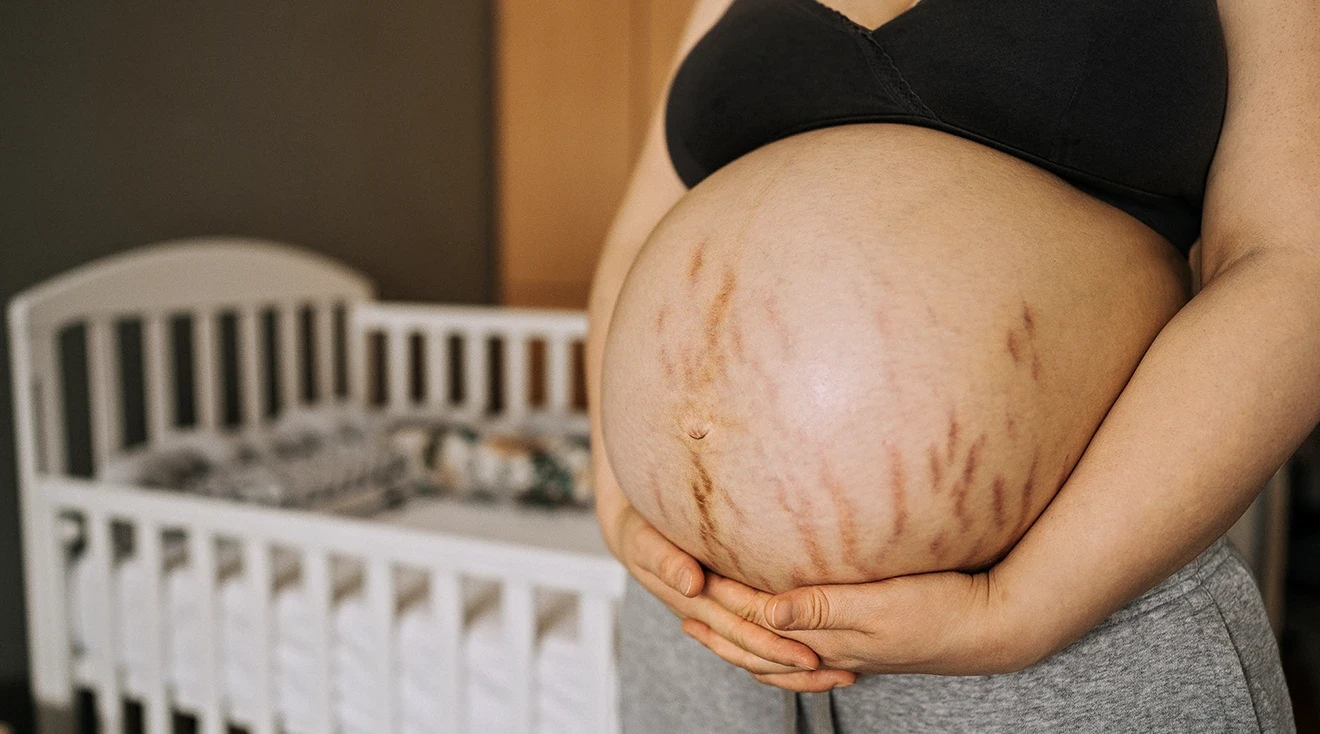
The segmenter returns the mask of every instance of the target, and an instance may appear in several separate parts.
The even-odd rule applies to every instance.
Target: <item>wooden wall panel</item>
[[[684,27],[693,5],[693,0],[630,0],[633,12],[632,101],[632,123],[634,131],[634,155],[639,153],[655,105],[660,103],[670,75],[673,56],[679,44]]]
[[[497,189],[497,239],[500,300],[508,305],[584,307],[595,261],[643,138],[648,117],[662,90],[692,0],[556,0],[552,2],[501,0],[497,5],[495,54]]]
[[[496,20],[496,91],[497,218],[502,301],[513,305],[585,305],[587,285],[598,247],[626,182],[633,145],[631,119],[631,5],[597,0],[501,0]]]
[[[645,106],[648,111],[659,102],[668,82],[674,55],[678,46],[688,17],[692,11],[693,0],[635,0],[644,3],[647,11],[646,35],[648,52],[645,89],[643,90]]]

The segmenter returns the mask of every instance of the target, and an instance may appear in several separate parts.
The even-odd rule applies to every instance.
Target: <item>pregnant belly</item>
[[[953,136],[907,126],[855,125],[801,134],[755,151],[706,179],[675,206],[644,246],[621,291],[604,351],[602,425],[607,456],[624,492],[640,513],[671,540],[719,573],[772,592],[804,584],[857,582],[922,571],[981,568],[1005,554],[1052,499],[1155,335],[1186,299],[1186,266],[1167,243],[1143,225],[1027,163]]]

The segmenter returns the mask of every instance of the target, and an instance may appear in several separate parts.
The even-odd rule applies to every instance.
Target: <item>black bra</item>
[[[811,129],[861,122],[896,122],[938,129],[999,149],[1053,172],[1080,189],[1123,210],[1150,226],[1185,253],[1198,237],[1207,172],[1219,138],[1227,95],[1227,57],[1215,0],[924,0],[881,27],[871,31],[814,0],[735,0],[725,14],[685,58],[673,82],[666,107],[666,140],[675,170],[689,188],[738,157],[768,143]]]

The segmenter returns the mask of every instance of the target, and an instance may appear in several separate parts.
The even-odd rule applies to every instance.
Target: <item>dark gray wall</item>
[[[169,237],[227,233],[275,238],[319,249],[370,274],[387,298],[485,302],[493,296],[490,76],[490,13],[486,0],[454,0],[377,3],[343,0],[242,0],[212,4],[147,0],[110,3],[62,3],[0,1],[0,303],[24,287],[93,258]],[[26,676],[7,354],[0,348],[0,683]]]

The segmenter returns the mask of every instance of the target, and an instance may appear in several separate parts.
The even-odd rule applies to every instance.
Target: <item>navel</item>
[[[712,428],[712,421],[698,414],[694,411],[689,410],[681,417],[679,421],[682,432],[689,438],[695,440],[702,440],[708,436]]]

